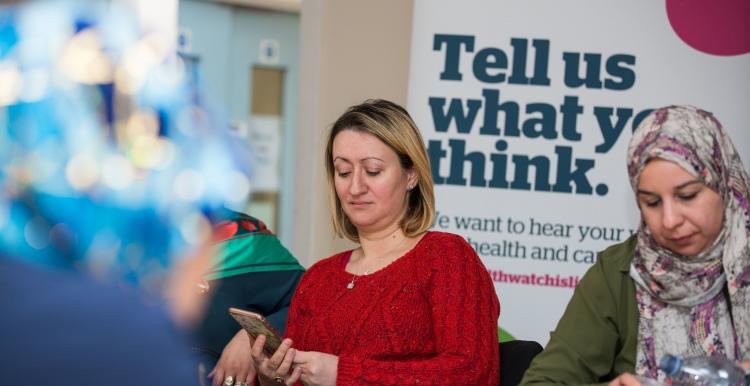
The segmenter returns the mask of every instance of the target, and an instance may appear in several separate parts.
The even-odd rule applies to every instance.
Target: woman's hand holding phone
[[[262,386],[277,386],[283,384],[290,386],[294,385],[301,378],[302,370],[300,367],[296,367],[290,372],[297,350],[291,347],[292,343],[291,339],[284,339],[275,352],[271,357],[267,356],[263,349],[267,338],[265,335],[258,335],[252,345],[251,354],[256,369]]]
[[[239,323],[252,339],[262,335],[266,336],[264,350],[267,356],[271,356],[277,351],[282,339],[280,335],[272,325],[262,315],[252,312],[232,307],[228,310],[230,315]]]

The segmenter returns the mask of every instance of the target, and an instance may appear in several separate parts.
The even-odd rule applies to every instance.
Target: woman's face
[[[645,166],[640,176],[637,197],[642,216],[654,239],[662,246],[678,254],[685,256],[694,256],[709,247],[717,237],[722,227],[724,212],[723,200],[719,195],[678,165],[672,162],[659,159],[654,159]]]
[[[387,145],[371,134],[352,130],[343,130],[334,137],[332,149],[335,190],[345,213],[360,233],[365,232],[369,233],[391,229],[399,222],[405,211],[408,186],[416,183],[416,173],[412,170],[406,170],[401,166],[397,154]]]

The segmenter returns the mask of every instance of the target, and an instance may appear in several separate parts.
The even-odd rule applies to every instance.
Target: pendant
[[[354,281],[352,281],[347,284],[347,289],[351,290],[352,289],[354,288]]]

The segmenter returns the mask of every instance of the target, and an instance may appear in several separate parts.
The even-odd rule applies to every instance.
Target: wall
[[[281,158],[282,176],[279,203],[279,226],[275,230],[284,245],[290,245],[293,237],[293,203],[295,187],[294,167],[297,144],[296,138],[298,110],[300,17],[296,14],[229,6],[206,1],[184,0],[180,2],[178,26],[191,28],[193,39],[193,53],[200,57],[200,66],[211,93],[227,110],[228,117],[232,120],[249,120],[250,92],[251,85],[250,72],[252,66],[259,63],[259,45],[261,40],[268,38],[278,40],[281,52],[278,67],[285,70],[283,106],[283,140]]]
[[[331,227],[325,178],[323,167],[323,155],[327,131],[336,118],[348,107],[369,98],[385,98],[405,106],[407,98],[413,0],[303,0],[301,15],[301,48],[299,129],[297,139],[299,146],[296,165],[296,182],[299,187],[294,193],[294,223],[292,251],[307,266],[320,259],[352,246],[350,242],[335,238]]]
[[[192,36],[192,53],[200,58],[201,73],[207,85],[209,94],[218,100],[222,106],[226,106],[229,99],[228,84],[230,80],[228,76],[230,45],[226,43],[229,42],[232,34],[232,8],[201,1],[180,1],[178,11],[178,27],[190,29]]]

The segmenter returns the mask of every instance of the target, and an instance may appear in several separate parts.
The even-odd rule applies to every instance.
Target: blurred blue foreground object
[[[175,321],[182,323],[200,308],[193,300],[190,272],[204,272],[200,269],[174,270],[192,263],[186,256],[200,256],[210,239],[213,216],[224,207],[245,203],[250,187],[246,143],[231,136],[216,107],[208,105],[198,85],[160,35],[140,31],[130,13],[103,2],[66,3],[49,0],[0,9],[0,343],[0,385],[103,385],[197,384],[198,375]],[[160,295],[170,293],[175,302],[164,302]]]
[[[32,383],[39,385],[62,386],[98,385],[119,386],[162,384],[198,385],[198,375],[184,337],[161,308],[144,306],[142,297],[135,291],[126,292],[121,288],[106,286],[73,272],[55,271],[0,257],[0,306],[2,310],[0,317],[0,385],[20,385]]]

